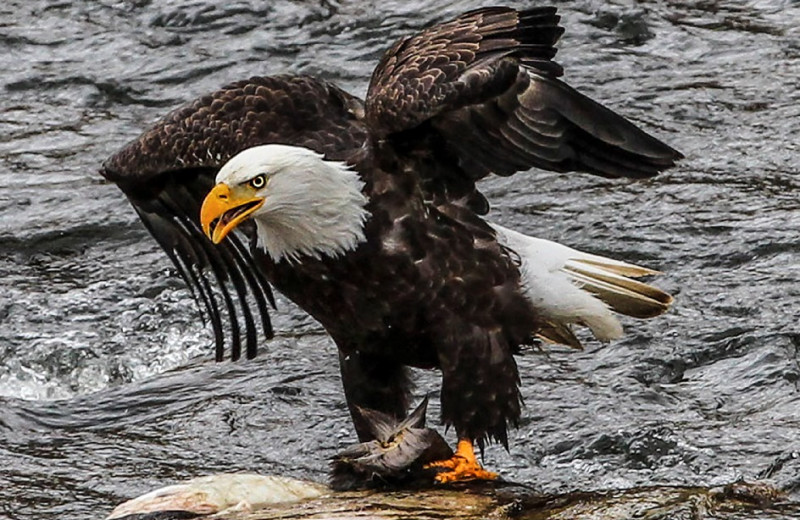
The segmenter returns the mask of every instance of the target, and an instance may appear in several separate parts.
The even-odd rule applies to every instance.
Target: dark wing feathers
[[[255,77],[234,83],[173,111],[104,163],[103,174],[109,179],[122,185],[141,184],[164,173],[204,167],[218,168],[233,156],[244,149],[269,142],[305,146],[330,156],[345,156],[362,143],[366,133],[360,121],[363,113],[363,102],[334,86],[308,76]]]
[[[255,356],[258,339],[258,324],[269,339],[273,333],[267,308],[274,303],[270,287],[262,270],[249,248],[233,233],[216,247],[204,235],[198,222],[201,202],[213,185],[216,172],[229,159],[241,150],[264,143],[279,143],[305,146],[336,160],[346,160],[359,151],[367,135],[362,121],[363,107],[359,100],[328,84],[306,77],[279,76],[270,78],[254,78],[232,84],[172,112],[105,162],[101,174],[118,184],[133,205],[146,227],[165,251],[209,318],[215,339],[217,360],[223,359],[227,340],[232,360],[239,359],[243,349],[248,358]],[[238,227],[252,238],[254,227],[245,223]]]
[[[274,304],[269,286],[236,236],[215,247],[203,234],[197,223],[197,217],[201,201],[213,184],[213,170],[181,171],[179,182],[171,176],[165,176],[159,189],[148,194],[137,190],[127,194],[146,227],[165,251],[210,318],[216,344],[216,359],[221,360],[224,356],[224,332],[223,317],[226,313],[230,332],[231,359],[238,360],[242,352],[242,332],[238,317],[244,319],[244,331],[247,358],[255,357],[257,342],[257,331],[252,310],[246,296],[251,296],[260,315],[263,332],[268,337],[272,337],[272,329],[268,317],[268,303]],[[229,284],[236,294],[237,305],[234,301]]]
[[[557,79],[562,73],[561,67],[551,60],[556,54],[555,43],[563,32],[555,8],[546,7],[521,11],[505,8],[486,8],[471,12],[402,40],[386,53],[373,74],[366,102],[366,116],[377,136],[404,140],[422,135],[431,127],[441,135],[441,142],[461,168],[464,178],[441,178],[425,179],[431,197],[436,200],[456,194],[477,212],[484,213],[489,208],[474,186],[474,181],[492,173],[508,175],[534,167],[556,171],[582,171],[606,177],[650,177],[674,165],[683,155],[613,112],[588,98]],[[432,141],[429,137],[419,143],[429,147]]]
[[[670,167],[681,157],[680,153],[641,130],[625,119],[576,91],[557,79],[534,75],[522,70],[513,89],[483,104],[470,106],[441,115],[432,123],[445,137],[448,144],[455,152],[465,173],[472,179],[479,179],[490,173],[508,175],[534,167],[554,171],[582,171],[606,177],[644,178],[653,176]]]
[[[515,78],[505,69],[493,74],[482,74],[465,77],[468,72],[494,66],[496,62],[506,57],[513,57],[545,74],[556,76],[561,74],[562,68],[550,60],[557,53],[553,46],[564,30],[557,25],[560,18],[551,7],[537,8],[521,12],[505,7],[491,7],[468,12],[451,21],[431,27],[413,36],[400,40],[386,52],[373,73],[367,94],[366,115],[372,131],[379,137],[412,128],[440,113],[469,104],[479,103],[508,88]]]
[[[574,134],[568,136],[576,142],[575,148],[579,157],[584,143],[588,153],[597,153],[599,148],[607,148],[602,154],[613,160],[613,155],[619,152],[623,168],[626,161],[633,162],[649,176],[673,165],[676,160],[682,157],[680,153],[643,131],[616,113],[583,95],[559,80],[532,74],[528,75],[529,85],[518,97],[518,107],[514,107],[519,119],[535,131],[535,125],[539,122],[552,129],[560,124],[567,128],[574,129]],[[594,172],[616,177],[626,176],[624,170],[619,172]],[[551,132],[551,137],[559,137],[559,132]],[[563,143],[569,145],[571,139],[562,139]],[[634,164],[628,164],[632,169]]]

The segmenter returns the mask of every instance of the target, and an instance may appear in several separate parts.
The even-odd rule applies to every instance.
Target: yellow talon
[[[472,441],[467,439],[461,439],[458,443],[457,449],[452,458],[427,464],[425,468],[443,468],[451,470],[441,472],[436,475],[435,480],[440,483],[447,483],[471,480],[492,480],[497,479],[498,474],[483,469],[476,459]]]

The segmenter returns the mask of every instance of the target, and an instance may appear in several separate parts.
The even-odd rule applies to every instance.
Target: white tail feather
[[[659,315],[668,309],[673,300],[670,295],[654,287],[631,278],[657,274],[657,271],[627,263],[579,251],[551,241],[528,236],[492,223],[500,243],[517,253],[521,261],[522,283],[527,295],[541,318],[546,324],[540,334],[544,339],[580,348],[580,343],[571,331],[570,325],[579,324],[587,326],[599,341],[608,341],[621,337],[623,333],[622,325],[612,311],[637,318],[647,318]]]

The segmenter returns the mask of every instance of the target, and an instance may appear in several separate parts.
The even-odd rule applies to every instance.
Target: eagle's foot
[[[444,469],[450,471],[441,471],[436,475],[435,480],[439,483],[448,483],[471,480],[492,480],[497,479],[498,475],[482,468],[475,456],[472,442],[470,440],[462,439],[458,442],[456,453],[449,459],[434,462],[425,466],[426,468],[437,469]]]

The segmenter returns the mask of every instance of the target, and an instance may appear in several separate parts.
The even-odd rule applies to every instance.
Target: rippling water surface
[[[373,2],[51,1],[9,1],[0,6],[0,443],[0,517],[73,519],[103,516],[114,503],[175,480],[219,471],[246,470],[323,479],[328,457],[353,439],[338,376],[335,348],[317,324],[283,300],[274,318],[279,334],[253,362],[214,364],[209,331],[202,326],[190,295],[118,189],[96,174],[102,160],[171,108],[237,78],[290,71],[320,75],[362,95],[373,65],[391,40],[422,26],[483,4],[476,2]],[[660,269],[659,285],[677,295],[675,310],[657,320],[627,324],[627,338],[609,345],[592,344],[585,352],[528,352],[519,359],[526,405],[522,427],[513,435],[510,455],[497,447],[487,450],[487,465],[548,491],[618,487],[655,483],[712,484],[765,476],[796,496],[800,490],[800,325],[800,5],[795,1],[574,1],[560,3],[566,31],[558,58],[565,65],[567,82],[618,110],[685,153],[681,166],[648,182],[609,181],[588,176],[534,172],[484,183],[498,221],[524,232]],[[420,373],[418,394],[437,388],[437,374]]]

